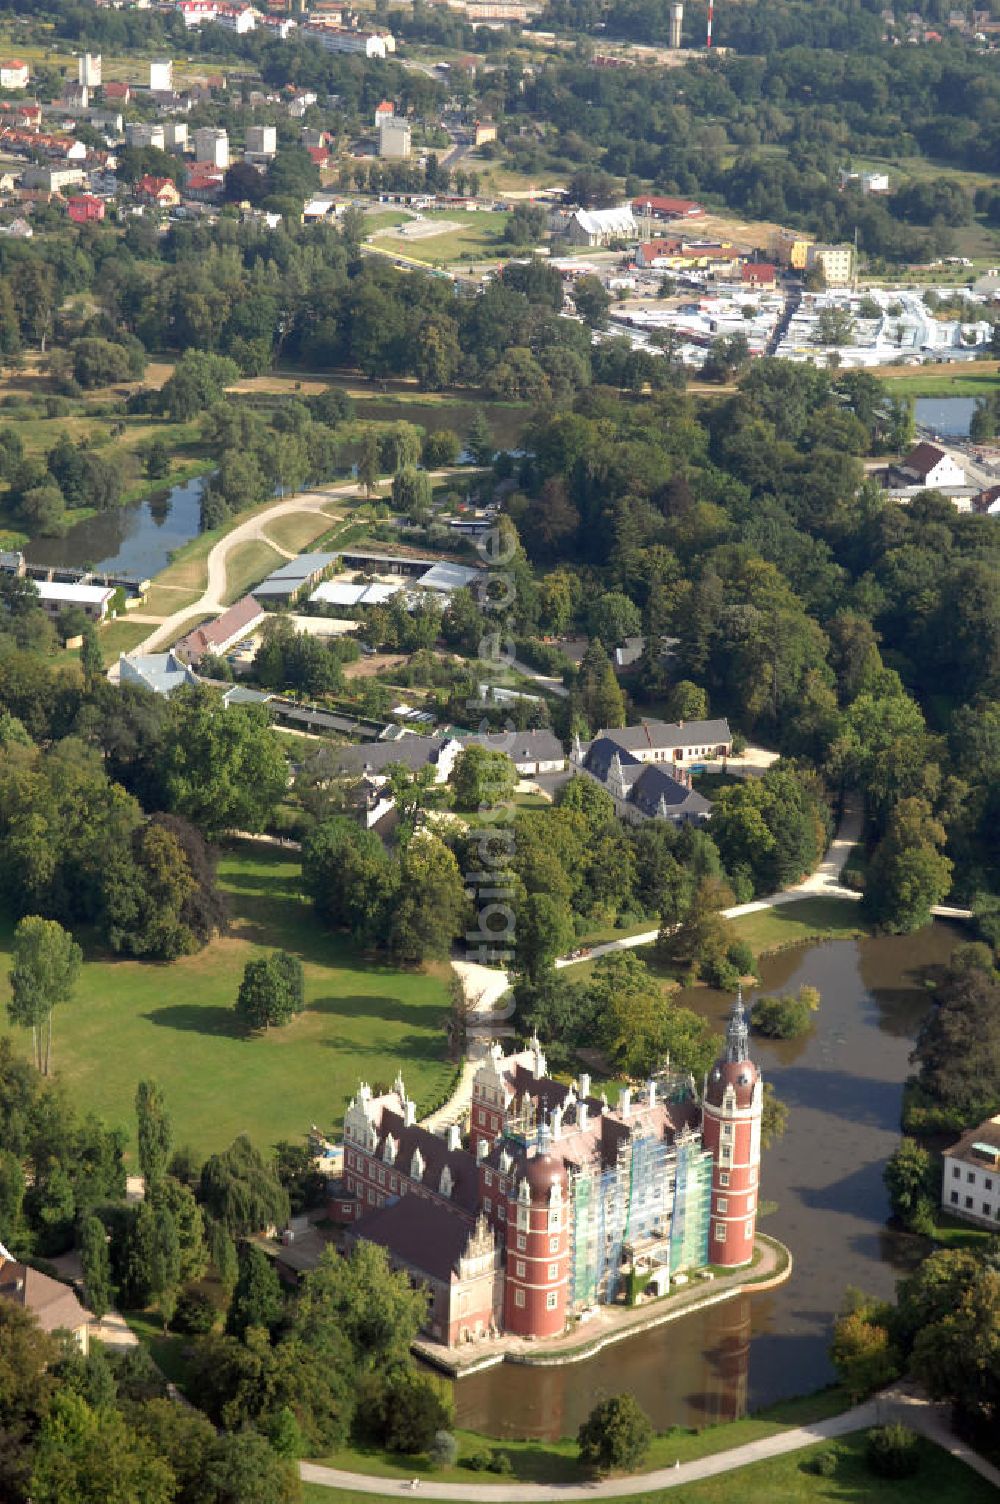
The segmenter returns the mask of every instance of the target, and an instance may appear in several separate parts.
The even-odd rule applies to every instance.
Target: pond
[[[975,406],[975,399],[970,397],[925,398],[916,398],[914,406],[915,417],[917,424],[945,438],[968,438],[971,421]]]
[[[165,568],[173,552],[199,533],[200,501],[208,477],[197,477],[153,497],[99,513],[71,526],[62,537],[34,539],[27,546],[25,552],[29,563],[87,567],[151,578]]]
[[[612,1346],[588,1361],[537,1370],[507,1364],[464,1379],[455,1388],[457,1424],[498,1436],[550,1438],[573,1434],[597,1400],[629,1389],[637,1395],[658,1429],[728,1420],[780,1399],[815,1390],[834,1377],[827,1353],[831,1324],[849,1284],[881,1297],[891,1296],[897,1276],[919,1253],[916,1240],[889,1232],[882,1169],[900,1137],[901,1092],[915,1035],[928,1006],[926,981],[962,937],[960,927],[938,922],[913,936],[829,942],[786,951],[762,963],[763,991],[794,990],[806,982],[819,988],[823,999],[814,1029],[804,1039],[782,1042],[753,1039],[752,1053],[790,1113],[786,1134],[763,1158],[761,1200],[777,1206],[759,1225],[791,1248],[795,1263],[792,1279],[771,1293],[735,1299]],[[680,998],[722,1030],[732,998],[697,988]]]

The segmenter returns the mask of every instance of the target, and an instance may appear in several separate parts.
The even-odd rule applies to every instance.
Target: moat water
[[[927,983],[963,936],[961,926],[937,922],[914,936],[828,942],[784,951],[763,964],[763,991],[794,990],[806,982],[819,988],[823,998],[815,1027],[804,1039],[780,1042],[754,1038],[752,1052],[790,1112],[785,1136],[763,1156],[761,1202],[777,1205],[759,1224],[790,1247],[796,1261],[791,1279],[773,1292],[734,1299],[620,1343],[585,1361],[552,1369],[503,1365],[459,1381],[455,1389],[457,1424],[500,1437],[556,1438],[572,1434],[598,1400],[623,1391],[635,1392],[658,1429],[731,1420],[771,1402],[820,1388],[834,1377],[827,1353],[831,1324],[849,1284],[879,1296],[891,1296],[897,1277],[920,1255],[916,1240],[891,1234],[881,1169],[898,1141],[902,1090],[917,1029],[929,1005]],[[721,1029],[732,998],[697,988],[680,997]]]
[[[166,567],[173,552],[196,536],[200,529],[200,503],[207,477],[197,477],[147,499],[100,512],[71,526],[61,537],[33,539],[26,547],[26,558],[33,564],[76,566],[115,571],[151,578]]]

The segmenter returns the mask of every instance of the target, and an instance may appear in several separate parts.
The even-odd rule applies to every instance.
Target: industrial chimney
[[[682,45],[681,41],[683,17],[683,5],[680,0],[672,0],[670,8],[669,33],[669,47],[674,50],[679,50]]]

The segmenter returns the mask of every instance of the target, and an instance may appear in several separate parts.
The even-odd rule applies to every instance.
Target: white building
[[[245,144],[247,155],[272,157],[276,154],[277,146],[276,126],[271,125],[256,125],[247,127]]]
[[[54,617],[67,607],[78,607],[91,621],[103,621],[115,592],[109,587],[88,584],[47,581],[35,581],[39,604],[46,613]]]
[[[11,90],[17,91],[27,89],[29,82],[29,71],[28,64],[19,59],[12,59],[0,63],[0,88],[6,91]]]
[[[218,8],[215,0],[182,0],[178,8],[187,29],[199,27],[205,22],[215,20]]]
[[[379,157],[401,160],[409,159],[411,152],[411,126],[407,120],[392,116],[381,118],[378,129],[378,153]]]
[[[149,62],[149,88],[151,92],[171,93],[173,89],[173,62],[169,59],[156,59]]]
[[[231,7],[221,8],[216,12],[215,23],[219,26],[241,35],[248,33],[256,29],[256,19],[254,11],[250,6],[244,7]]]
[[[309,37],[327,51],[337,53],[358,53],[370,58],[386,59],[387,54],[395,52],[395,39],[390,32],[369,32],[334,26],[311,26],[306,29]]]
[[[576,245],[602,246],[614,241],[624,241],[635,240],[638,236],[638,228],[630,204],[625,204],[614,208],[591,210],[577,210],[569,220],[565,230],[566,238]]]
[[[78,83],[88,88],[97,88],[102,86],[102,55],[86,53],[78,56]]]
[[[163,124],[155,122],[138,121],[127,123],[125,127],[126,144],[130,147],[141,149],[152,148],[165,149],[165,128]]]
[[[965,487],[968,483],[966,473],[954,458],[939,446],[923,441],[906,455],[897,468],[900,477],[909,482],[923,487],[946,490],[956,487]]]
[[[207,163],[217,168],[226,169],[230,164],[230,154],[228,132],[224,129],[201,127],[194,131],[193,139],[195,158],[198,163]]]
[[[73,187],[84,182],[84,172],[80,167],[67,165],[41,164],[33,164],[26,167],[22,179],[22,187],[38,189],[47,192],[59,192],[68,187]]]
[[[189,144],[189,127],[187,122],[171,120],[164,123],[164,140],[166,149],[175,152],[183,152]]]
[[[849,242],[835,245],[825,244],[814,244],[809,246],[807,252],[807,269],[818,268],[822,273],[827,287],[838,287],[847,286],[851,283],[854,272],[854,247]]]
[[[966,1132],[955,1145],[943,1152],[941,1207],[955,1217],[1000,1232],[1000,1115],[995,1115],[977,1127]]]

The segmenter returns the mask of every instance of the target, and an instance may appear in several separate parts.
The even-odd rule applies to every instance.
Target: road
[[[465,1504],[541,1504],[545,1501],[567,1501],[631,1497],[679,1487],[721,1475],[887,1422],[900,1421],[919,1431],[992,1484],[1000,1488],[1000,1472],[953,1435],[946,1406],[932,1404],[911,1389],[901,1386],[826,1420],[795,1428],[689,1462],[637,1475],[620,1476],[581,1484],[446,1484],[422,1477],[417,1491],[425,1497]],[[409,1481],[353,1473],[300,1462],[302,1480],[322,1486],[381,1496],[395,1496],[413,1491]]]

